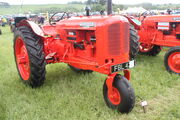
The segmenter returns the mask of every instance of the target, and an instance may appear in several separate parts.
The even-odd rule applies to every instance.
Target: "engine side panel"
[[[106,74],[108,74],[111,72],[110,68],[114,65],[129,62],[129,24],[128,20],[124,17],[116,16],[108,16],[104,17],[100,16],[93,18],[90,17],[85,19],[86,18],[78,19],[80,18],[75,18],[67,20],[64,20],[58,23],[55,27],[50,27],[55,32],[49,32],[48,28],[43,27],[44,33],[47,33],[48,38],[44,38],[45,49],[47,58],[52,58],[46,61],[49,63],[64,62],[70,64],[75,67],[80,68],[85,70],[89,69]]]

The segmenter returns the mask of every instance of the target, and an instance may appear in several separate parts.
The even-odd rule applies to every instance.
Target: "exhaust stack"
[[[110,15],[112,14],[112,0],[108,0],[107,3],[107,14]]]

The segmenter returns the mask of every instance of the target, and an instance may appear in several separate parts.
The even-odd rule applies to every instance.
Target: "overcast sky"
[[[7,2],[11,4],[11,5],[13,4],[17,4],[15,5],[19,4],[23,4],[21,3],[26,4],[64,4],[71,1],[83,1],[83,2],[87,0],[0,0],[2,2]],[[171,3],[180,4],[180,0],[111,0],[114,2],[112,3],[121,4],[136,4],[144,2],[149,2],[155,4],[166,4]]]

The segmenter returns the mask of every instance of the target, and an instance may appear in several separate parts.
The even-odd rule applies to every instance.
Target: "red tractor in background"
[[[115,109],[122,113],[127,113],[131,111],[134,106],[135,98],[134,91],[129,82],[130,78],[130,71],[127,69],[134,67],[135,62],[134,60],[138,52],[139,45],[137,31],[134,29],[133,22],[129,23],[128,19],[123,16],[116,16],[112,15],[112,1],[110,0],[108,2],[108,15],[89,16],[89,9],[86,10],[86,16],[74,17],[69,17],[68,13],[64,13],[60,18],[53,22],[53,15],[50,19],[49,24],[40,27],[36,24],[30,21],[26,20],[18,20],[16,24],[16,29],[14,37],[14,52],[15,60],[17,68],[19,75],[23,82],[27,84],[32,87],[38,87],[42,85],[45,79],[46,69],[46,64],[57,63],[67,63],[70,68],[78,72],[89,73],[95,71],[104,74],[108,76],[104,83],[103,89],[103,93],[105,101],[108,107]],[[123,72],[123,75],[118,74],[118,72]]]
[[[166,46],[167,47],[171,47],[166,53],[164,59],[164,64],[168,72],[178,74],[180,75],[180,15],[158,15],[154,16],[148,16],[144,17],[141,21],[141,24],[139,32],[140,40],[139,39],[140,45],[140,49],[139,47],[140,54],[152,56],[155,56],[160,53],[162,47]]]

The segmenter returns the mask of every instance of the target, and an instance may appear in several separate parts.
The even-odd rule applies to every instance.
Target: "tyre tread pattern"
[[[166,53],[164,57],[164,63],[166,70],[170,73],[172,73],[180,75],[180,73],[177,73],[172,70],[171,69],[168,64],[168,58],[170,55],[171,54],[174,52],[180,52],[180,46],[175,46],[177,47],[173,47],[169,49]]]
[[[22,37],[26,47],[30,61],[30,78],[26,81],[27,80],[23,80],[25,83],[34,88],[37,87],[41,86],[44,83],[46,71],[45,68],[46,65],[45,60],[45,56],[43,50],[43,43],[42,39],[38,36],[29,28],[25,26],[22,26],[18,28],[15,34],[15,37],[14,42],[17,36],[18,38],[18,36]]]
[[[109,108],[116,109],[120,112],[123,113],[127,113],[131,112],[135,104],[135,98],[134,91],[129,82],[125,77],[118,74],[119,75],[116,75],[114,79],[113,86],[117,88],[120,92],[121,98],[121,103],[119,105],[115,105],[110,102],[108,98],[107,93],[108,89],[106,84],[106,80],[105,80],[103,88],[104,101],[105,99],[106,104]]]
[[[139,51],[139,37],[137,31],[137,29],[136,31],[133,25],[130,25],[130,57],[131,61],[133,58],[134,60],[137,55]]]

